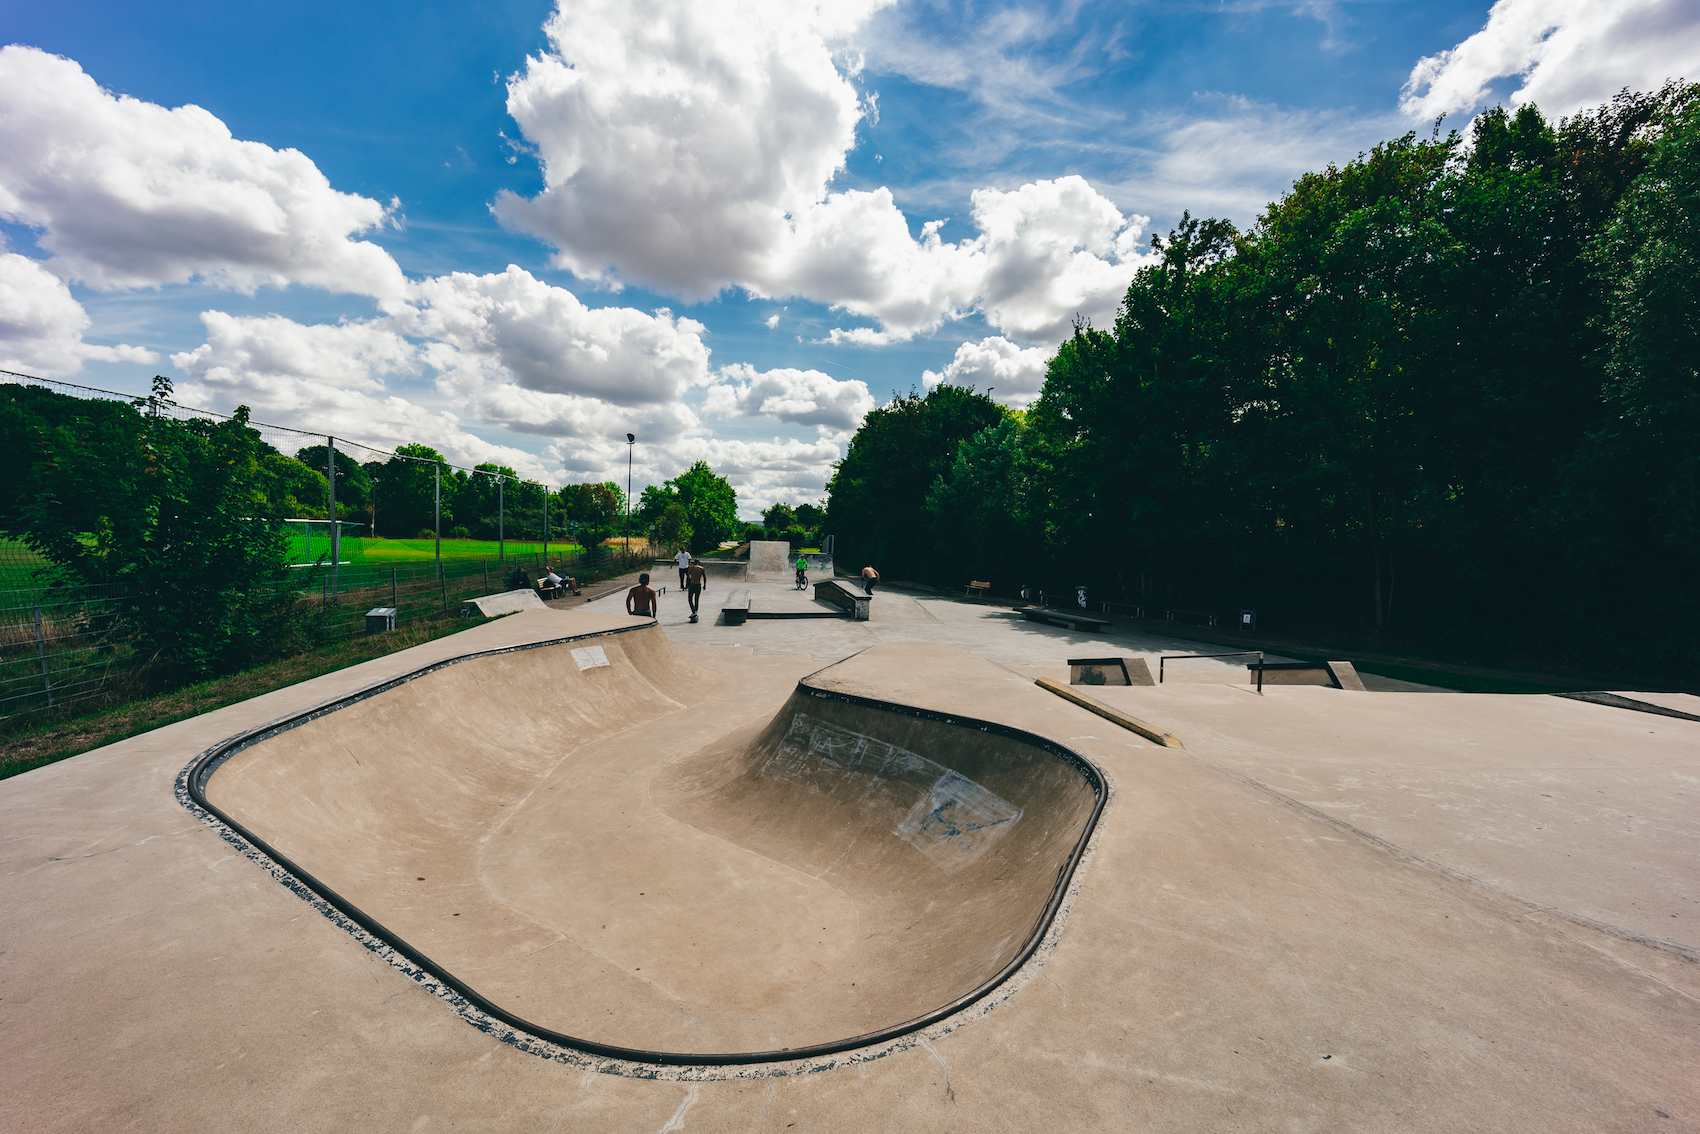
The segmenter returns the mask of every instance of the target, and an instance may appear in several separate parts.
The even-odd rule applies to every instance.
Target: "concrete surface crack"
[[[950,1070],[947,1063],[938,1052],[929,1039],[923,1035],[917,1036],[918,1041],[933,1057],[938,1063],[944,1073],[945,1081],[945,1090],[947,1097],[952,1104],[956,1103],[956,1098],[950,1077]]]
[[[697,1101],[700,1089],[700,1084],[694,1083],[690,1086],[685,1098],[665,1125],[659,1130],[657,1134],[667,1134],[671,1132],[683,1130],[685,1116]]]

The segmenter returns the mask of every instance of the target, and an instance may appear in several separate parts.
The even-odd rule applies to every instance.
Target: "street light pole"
[[[628,491],[626,501],[626,545],[627,565],[629,569],[630,543],[630,525],[632,482],[632,456],[635,443],[635,435],[629,432],[626,436],[628,444]]]

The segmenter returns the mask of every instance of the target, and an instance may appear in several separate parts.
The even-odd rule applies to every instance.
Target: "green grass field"
[[[419,563],[432,561],[434,556],[434,541],[430,539],[364,539],[358,552],[366,563]],[[444,560],[486,559],[493,560],[498,557],[498,540],[443,539],[441,546]],[[507,555],[541,555],[545,547],[541,540],[510,540],[504,543]],[[567,555],[582,550],[573,544],[551,540],[548,545],[549,554]],[[320,553],[329,551],[327,545]]]
[[[40,590],[45,584],[45,580],[36,578],[35,573],[37,569],[47,566],[47,562],[24,545],[21,540],[0,538],[0,591],[21,590]]]

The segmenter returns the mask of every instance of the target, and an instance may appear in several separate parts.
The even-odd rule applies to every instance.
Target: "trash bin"
[[[365,615],[366,627],[366,632],[370,634],[394,630],[396,625],[397,608],[389,607],[380,607],[369,610]]]

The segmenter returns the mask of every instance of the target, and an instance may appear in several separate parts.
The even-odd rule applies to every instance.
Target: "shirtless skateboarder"
[[[690,611],[689,621],[695,624],[698,620],[698,610],[700,599],[706,580],[706,571],[700,560],[693,558],[685,573],[687,595]]]
[[[629,589],[626,598],[626,609],[629,615],[652,618],[658,617],[657,593],[649,586],[650,575],[646,572],[640,574],[638,584]]]

